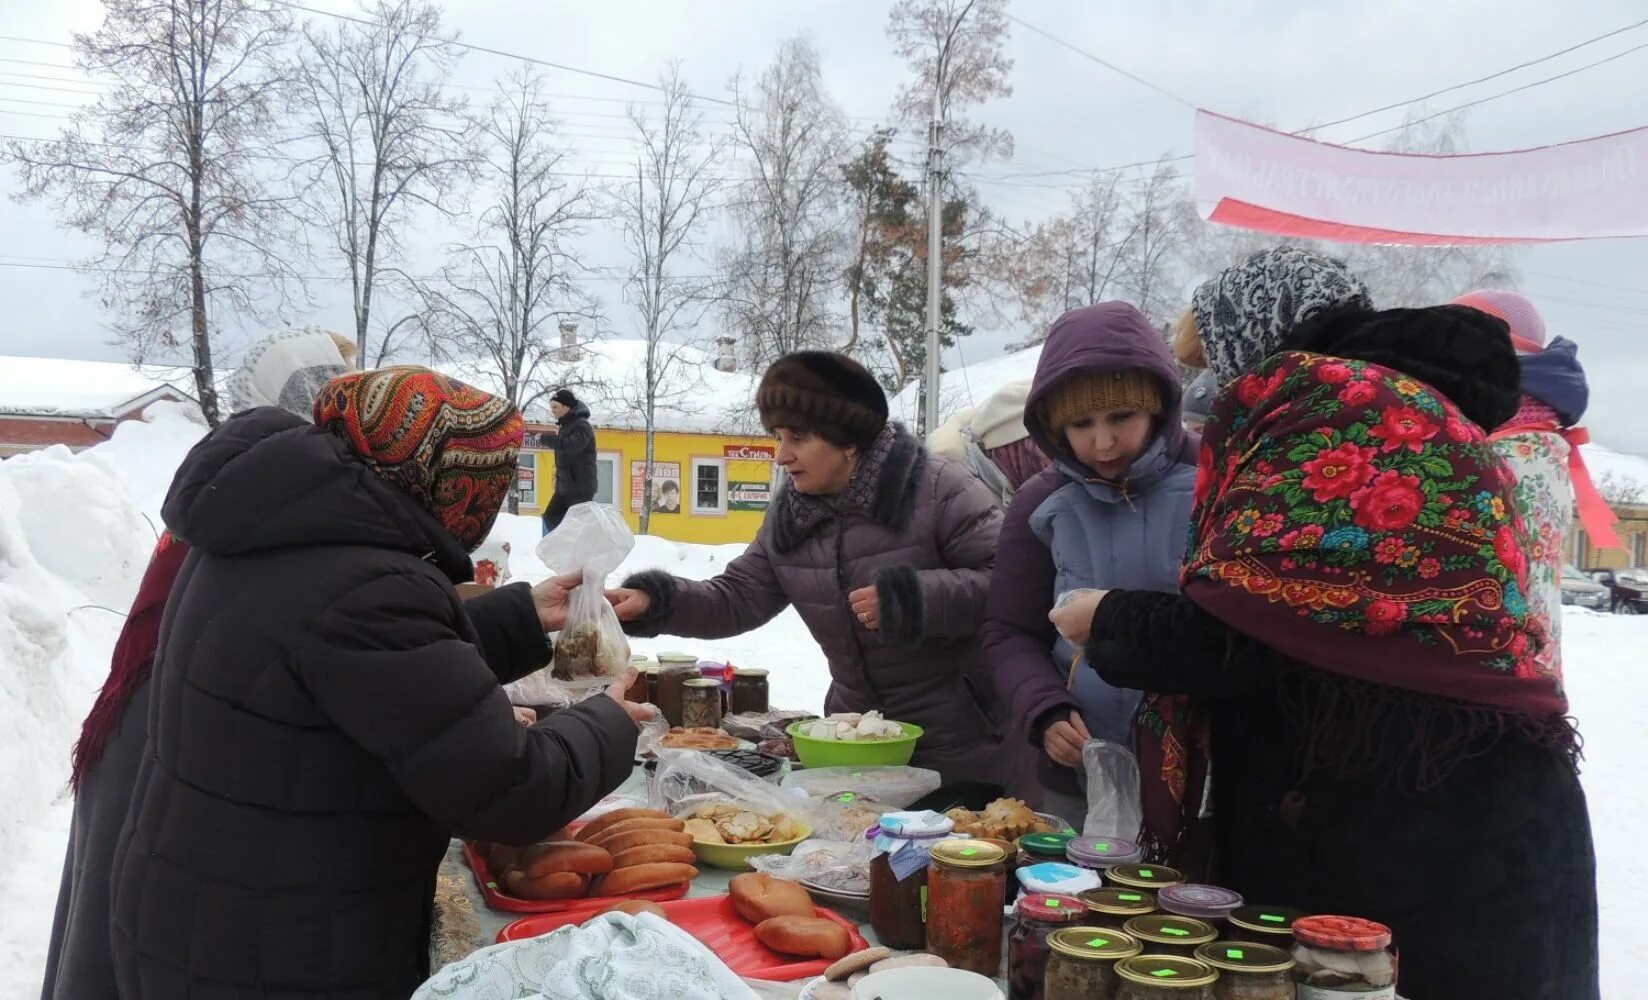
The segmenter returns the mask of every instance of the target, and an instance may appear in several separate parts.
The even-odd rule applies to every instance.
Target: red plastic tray
[[[508,912],[536,914],[584,913],[624,899],[633,899],[660,902],[679,900],[686,894],[689,886],[685,883],[664,888],[611,896],[588,897],[554,900],[533,900],[514,896],[503,891],[489,869],[486,861],[467,840],[463,846],[464,857],[475,876],[486,903],[491,908]]]
[[[670,921],[705,945],[736,974],[746,978],[782,982],[819,976],[833,963],[827,959],[799,959],[769,949],[754,937],[754,926],[737,914],[728,895],[721,895],[678,900],[661,904]],[[590,914],[584,912],[547,914],[522,918],[503,928],[496,937],[499,943],[540,936],[565,926],[582,923]],[[852,922],[833,911],[822,907],[815,907],[815,914],[843,926],[850,932],[854,952],[868,947],[868,943]]]

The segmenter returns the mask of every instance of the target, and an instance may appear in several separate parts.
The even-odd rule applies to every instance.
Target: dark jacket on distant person
[[[554,486],[555,498],[565,500],[567,506],[593,499],[597,491],[596,435],[590,420],[590,411],[584,403],[576,402],[565,415],[558,419],[558,433],[542,435],[541,444],[555,455],[555,475]]]

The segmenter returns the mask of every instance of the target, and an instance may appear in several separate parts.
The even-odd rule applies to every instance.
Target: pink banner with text
[[[1425,245],[1466,245],[1648,236],[1648,127],[1579,141],[1510,152],[1456,155],[1384,153],[1318,142],[1200,110],[1196,119],[1196,196],[1202,216],[1210,221],[1292,237],[1362,243]]]

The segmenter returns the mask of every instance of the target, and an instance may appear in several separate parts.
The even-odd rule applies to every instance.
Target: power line
[[[1639,287],[1618,285],[1576,278],[1553,273],[1521,268],[1525,273],[1550,279],[1568,282],[1581,285],[1636,294],[1648,295],[1648,287]]]
[[[1189,100],[1104,59],[1034,25],[1011,13],[1005,13],[1007,19],[1079,55],[1159,94],[1194,110],[1198,106]]]
[[[0,41],[7,41],[30,44],[34,44],[66,48],[73,48],[73,44],[47,40],[18,36],[0,35]]]

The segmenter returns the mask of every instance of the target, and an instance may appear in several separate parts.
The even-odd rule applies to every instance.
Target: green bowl
[[[921,726],[901,721],[905,736],[893,739],[854,741],[819,740],[801,734],[797,729],[806,723],[797,722],[789,725],[786,731],[791,738],[802,765],[807,768],[897,766],[907,765],[912,758],[918,740],[925,733]]]
[[[750,859],[761,855],[788,854],[798,845],[811,836],[811,829],[804,824],[798,824],[804,832],[796,838],[780,842],[763,844],[715,844],[694,840],[692,846],[695,855],[704,865],[721,869],[737,871],[753,870]]]

